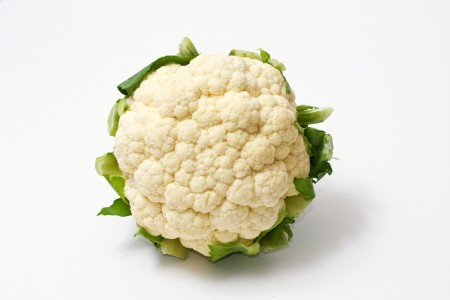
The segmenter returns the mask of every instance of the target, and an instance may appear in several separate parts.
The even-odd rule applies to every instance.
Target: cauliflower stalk
[[[256,255],[261,251],[270,252],[287,245],[292,236],[290,225],[315,196],[313,185],[326,174],[331,174],[332,139],[330,135],[308,125],[323,122],[331,113],[333,109],[294,104],[295,97],[283,74],[285,66],[260,48],[260,53],[232,49],[229,56],[199,54],[190,40],[186,37],[180,45],[178,55],[161,57],[119,85],[118,90],[125,95],[112,108],[108,121],[108,133],[115,138],[115,150],[96,159],[96,171],[107,180],[119,196],[110,207],[103,208],[98,215],[133,216],[139,228],[137,233],[153,242],[163,253],[182,258],[192,249],[216,261],[232,253],[241,252],[247,255]]]

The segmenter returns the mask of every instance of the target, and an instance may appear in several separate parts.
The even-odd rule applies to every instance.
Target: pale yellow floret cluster
[[[208,245],[239,240],[252,240],[275,223],[286,196],[297,194],[293,185],[293,178],[307,176],[309,171],[309,159],[303,139],[295,125],[296,120],[294,95],[286,93],[284,79],[279,71],[270,65],[253,59],[230,56],[225,57],[201,53],[186,66],[172,65],[162,67],[147,77],[129,100],[130,108],[121,118],[116,136],[114,153],[126,179],[125,193],[130,202],[132,214],[137,223],[153,235],[160,235],[170,239],[179,238],[183,245],[208,256]]]

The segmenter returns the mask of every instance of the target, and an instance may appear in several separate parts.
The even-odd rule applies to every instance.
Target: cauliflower
[[[179,55],[160,58],[117,87],[126,96],[115,103],[108,119],[109,134],[116,137],[114,151],[96,159],[96,167],[99,174],[104,176],[120,196],[110,207],[103,208],[99,215],[133,216],[139,228],[138,234],[149,239],[166,254],[184,258],[190,248],[216,261],[236,251],[255,256],[261,250],[269,252],[287,244],[292,235],[289,225],[314,197],[313,183],[332,171],[328,161],[333,153],[331,136],[307,125],[324,121],[331,113],[333,109],[294,104],[295,97],[282,73],[286,67],[261,49],[260,54],[235,49],[227,56],[199,54],[189,39],[185,38],[181,44]]]

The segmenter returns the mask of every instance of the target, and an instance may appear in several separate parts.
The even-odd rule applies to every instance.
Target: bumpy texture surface
[[[253,59],[230,56],[224,57],[201,53],[186,66],[172,65],[162,67],[147,77],[129,100],[130,108],[121,118],[116,136],[115,155],[126,180],[125,193],[130,202],[133,216],[138,224],[146,229],[149,233],[171,239],[178,238],[184,246],[208,256],[210,244],[253,239],[276,222],[278,214],[284,205],[284,197],[298,194],[293,184],[293,178],[309,176],[309,159],[303,139],[295,125],[296,119],[294,95],[286,93],[284,79],[279,71],[270,65]]]

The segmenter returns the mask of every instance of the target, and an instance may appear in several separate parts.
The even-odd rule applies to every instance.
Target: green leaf
[[[315,182],[319,181],[322,178],[327,174],[330,175],[332,174],[332,168],[328,161],[331,160],[333,153],[333,143],[331,135],[324,132],[315,128],[307,127],[304,131],[304,135],[308,140],[311,146],[310,164],[311,164],[309,175],[309,177],[315,179]]]
[[[231,254],[236,253],[242,253],[249,256],[254,256],[258,254],[260,250],[260,246],[259,241],[267,234],[268,234],[282,222],[286,215],[284,208],[279,213],[277,220],[272,226],[272,227],[260,233],[258,237],[250,243],[246,242],[247,243],[239,242],[239,241],[220,244],[210,245],[210,258],[213,262],[221,259]]]
[[[122,176],[122,172],[119,168],[117,161],[113,153],[109,152],[104,155],[97,158],[96,157],[96,162],[95,164],[97,173],[102,176],[108,175],[111,176]]]
[[[331,159],[333,154],[333,145],[332,136],[329,134],[325,134],[321,145],[319,147],[317,156],[318,158],[317,159],[321,161],[327,161]]]
[[[285,76],[282,74],[283,77],[285,81],[285,90],[287,94],[291,94],[292,92],[291,88]]]
[[[299,109],[301,110],[297,109],[297,121],[300,125],[304,127],[310,124],[314,124],[323,122],[324,121],[330,116],[333,111],[333,109],[329,107],[321,108],[304,109],[304,105]]]
[[[110,136],[115,136],[118,128],[118,125],[120,117],[129,109],[129,105],[127,101],[127,97],[123,97],[125,98],[120,99],[115,103],[110,112],[107,123],[108,125],[108,131]]]
[[[324,137],[325,135],[325,131],[319,130],[315,128],[309,127],[308,127],[304,129],[304,133],[310,144],[314,147],[319,147],[323,142]]]
[[[186,259],[190,250],[184,247],[178,239],[167,239],[160,236],[155,236],[147,232],[144,228],[139,226],[139,230],[135,233],[135,237],[139,235],[151,241],[156,247],[160,249],[162,253],[168,255],[176,257],[182,259]]]
[[[154,243],[155,246],[159,247],[162,241],[163,241],[163,237],[161,236],[156,236],[152,235],[146,231],[143,227],[139,227],[139,229],[134,235],[135,237],[139,235],[142,236],[147,239]]]
[[[254,256],[258,254],[260,250],[260,243],[256,242],[249,245],[239,242],[232,242],[228,243],[213,245],[209,245],[210,253],[209,251],[210,256],[210,260],[214,262],[219,260],[231,254],[239,252],[249,256]]]
[[[270,228],[260,233],[260,234],[256,239],[257,243],[258,242],[267,234],[282,222],[286,215],[286,208],[284,207],[279,213],[276,221]]]
[[[274,251],[279,249],[288,245],[290,239],[292,238],[293,234],[289,224],[294,223],[294,218],[285,217],[279,224],[262,238],[260,242],[261,250],[266,253]]]
[[[116,159],[113,153],[110,152],[106,154],[97,158],[95,163],[96,167],[96,170],[98,174],[104,177],[111,186],[124,201],[128,201],[126,198],[124,193],[125,181]]]
[[[131,95],[138,87],[148,74],[149,74],[164,66],[171,64],[187,65],[195,56],[183,57],[171,55],[167,56],[164,56],[157,59],[134,75],[123,82],[117,86],[121,93],[127,96]]]
[[[332,153],[333,149],[331,136],[329,134],[325,134],[325,137],[322,145],[317,148],[316,153],[315,164],[311,167],[310,172],[310,176],[317,179],[318,182],[325,174],[332,175],[332,168],[328,161],[332,158]]]
[[[161,243],[160,244],[160,249],[162,253],[168,255],[176,257],[180,259],[186,259],[190,251],[189,249],[184,247],[179,240],[180,239],[163,239]]]
[[[257,60],[262,61],[262,59],[260,55],[255,52],[234,49],[230,51],[229,56],[236,56],[245,58],[246,57]]]
[[[271,65],[275,68],[279,70],[281,72],[285,71],[286,69],[285,65],[277,60],[272,58],[271,58],[266,62]]]
[[[116,132],[117,132],[119,119],[120,118],[117,109],[117,102],[116,102],[111,109],[107,120],[108,130],[109,135],[111,136],[115,136]]]
[[[183,57],[195,57],[199,55],[199,54],[196,48],[193,44],[191,40],[187,37],[185,37],[179,45],[179,51],[178,56]]]
[[[306,201],[310,201],[315,198],[315,193],[313,183],[311,178],[307,177],[303,178],[295,178],[294,181],[295,188]]]
[[[115,200],[111,206],[102,208],[100,212],[96,215],[108,215],[125,217],[126,216],[130,216],[131,214],[130,206],[129,202],[124,201],[121,197]]]
[[[178,55],[170,55],[161,57],[157,59],[134,75],[118,85],[117,87],[121,93],[127,96],[131,95],[138,87],[142,81],[146,78],[147,75],[166,65],[173,64],[185,65],[189,64],[192,59],[199,55],[197,50],[189,38],[185,37],[179,45],[179,51]]]
[[[284,64],[275,59],[271,58],[270,54],[266,51],[260,48],[259,50],[260,52],[260,59],[263,63],[267,63],[271,65],[282,73],[282,72],[286,70],[286,68]]]
[[[123,98],[118,100],[116,104],[117,104],[117,111],[120,118],[129,108],[129,105],[127,100],[128,98],[129,97],[125,97]]]
[[[268,62],[270,58],[270,54],[264,50],[260,48],[259,51],[260,51],[261,61],[264,63],[268,63]]]
[[[331,166],[328,161],[332,159],[333,151],[333,143],[331,135],[315,128],[310,127],[306,127],[303,132],[304,136],[308,141],[310,146],[310,170],[309,177],[313,179],[314,183],[318,181],[326,175],[326,174],[331,175],[333,171]]]
[[[324,161],[319,164],[318,165],[315,176],[317,178],[315,182],[316,182],[323,178],[326,174],[331,175],[332,173],[332,168],[328,161]]]
[[[295,207],[290,198],[295,198],[293,197],[286,197],[285,200],[285,208],[279,212],[278,218],[276,222],[268,230],[264,231],[260,234],[256,240],[260,245],[262,251],[266,253],[278,249],[287,245],[289,241],[292,236],[292,232],[288,224],[292,223],[294,222],[293,215],[296,213],[300,213],[300,206],[298,205]],[[303,210],[307,205],[303,204]]]
[[[307,105],[298,105],[296,109],[298,113],[299,112],[300,112],[312,109],[316,109],[318,108],[313,106]]]
[[[105,175],[104,177],[117,194],[125,201],[128,201],[124,193],[125,181],[123,177],[119,176],[111,176]]]
[[[302,213],[311,202],[312,201],[307,201],[303,196],[299,194],[300,195],[294,196],[286,197],[284,201],[285,201],[286,211],[286,216],[290,218],[295,218]]]

